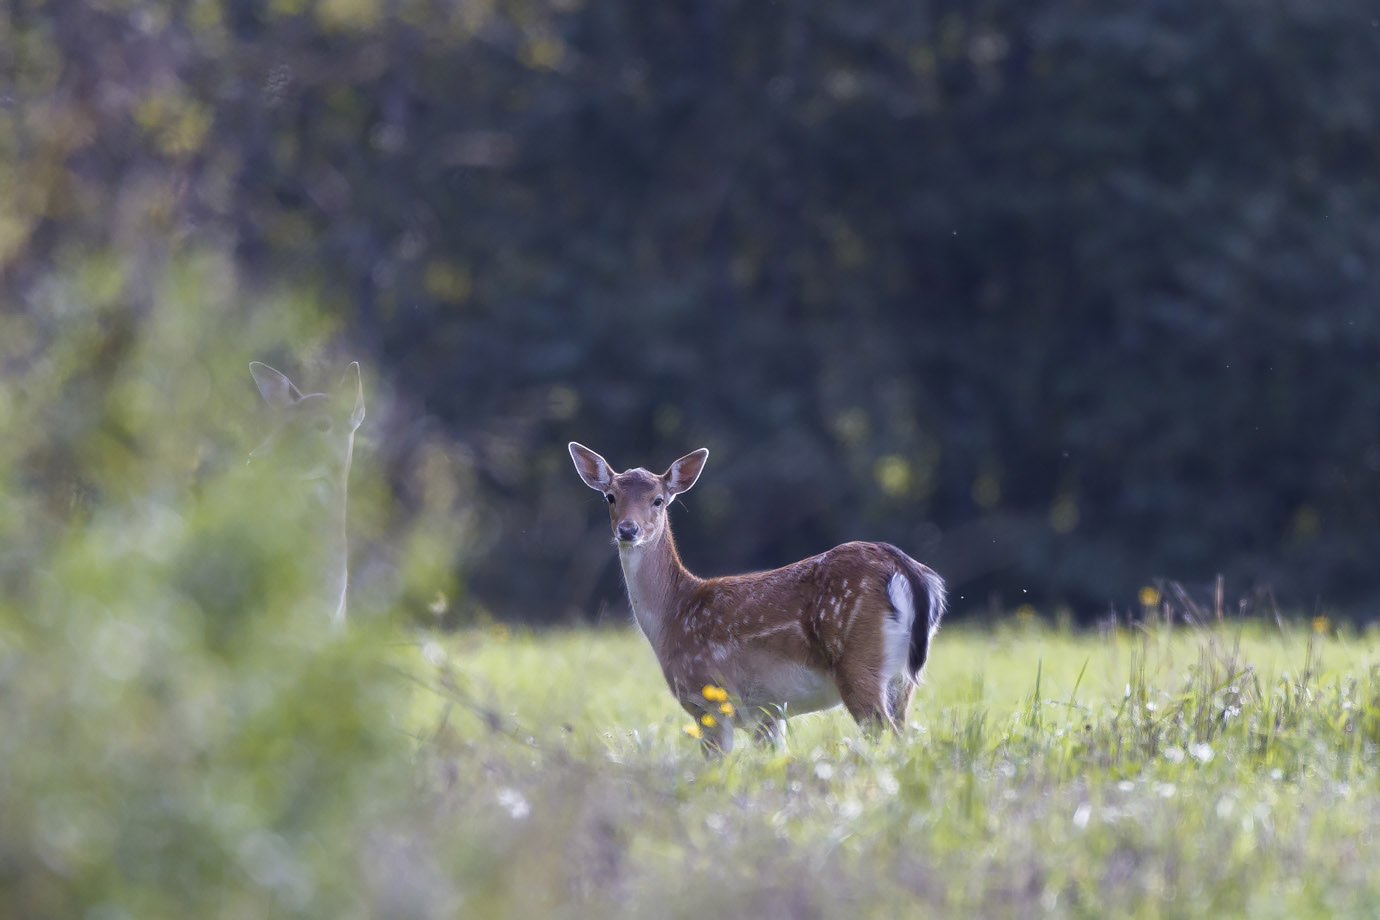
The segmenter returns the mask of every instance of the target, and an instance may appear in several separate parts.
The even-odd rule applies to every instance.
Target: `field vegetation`
[[[211,500],[203,508],[109,508],[59,540],[0,613],[0,917],[891,917],[928,914],[998,916],[1374,916],[1380,897],[1372,856],[1380,809],[1380,635],[1316,619],[1109,627],[1083,632],[1051,626],[1027,609],[991,625],[956,618],[940,634],[905,737],[865,741],[842,710],[794,719],[782,750],[741,744],[724,759],[702,758],[643,638],[627,628],[531,631],[495,624],[446,634],[359,611],[346,632],[331,633],[317,611],[292,606],[266,560],[294,559],[286,543],[235,539],[239,511],[219,517]],[[203,598],[221,570],[244,576],[244,605],[220,610]]]
[[[469,633],[427,648],[442,661],[439,693],[414,697],[421,764],[442,807],[439,827],[484,827],[461,864],[485,863],[467,893],[490,914],[780,917],[950,915],[1007,916],[1360,916],[1373,914],[1380,898],[1369,855],[1380,810],[1376,749],[1380,741],[1380,663],[1375,634],[1335,633],[1320,619],[1309,629],[1250,623],[1208,628],[1123,628],[1078,635],[1036,625],[952,628],[942,632],[906,736],[867,743],[842,710],[794,720],[785,751],[740,746],[725,759],[702,760],[642,638],[619,631],[509,636],[505,630]]]

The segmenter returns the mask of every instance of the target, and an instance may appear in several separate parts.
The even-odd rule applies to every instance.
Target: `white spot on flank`
[[[770,635],[788,630],[794,630],[803,636],[804,632],[803,626],[798,621],[790,621],[753,633],[744,635],[742,638],[746,641],[764,638]]]
[[[838,621],[840,626],[845,632],[850,630],[862,606],[863,599],[861,596],[849,605],[847,616],[839,616]]]

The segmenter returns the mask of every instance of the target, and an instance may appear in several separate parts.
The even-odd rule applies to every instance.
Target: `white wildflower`
[[[1081,802],[1074,812],[1072,820],[1075,827],[1081,829],[1086,827],[1091,817],[1091,805],[1087,802]]]
[[[531,811],[531,806],[525,797],[517,790],[510,787],[504,787],[498,791],[497,798],[498,804],[507,811],[514,820],[521,820],[527,817]]]

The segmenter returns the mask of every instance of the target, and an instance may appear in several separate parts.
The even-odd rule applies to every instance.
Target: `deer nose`
[[[635,540],[639,533],[640,529],[638,524],[629,520],[624,520],[617,525],[617,536],[620,541],[630,542]]]

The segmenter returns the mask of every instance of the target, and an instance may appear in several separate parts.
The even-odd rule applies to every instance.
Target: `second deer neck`
[[[619,553],[634,618],[654,647],[658,648],[664,624],[678,614],[682,599],[700,580],[686,569],[680,559],[668,524],[657,539],[641,546],[628,548],[619,547]]]

